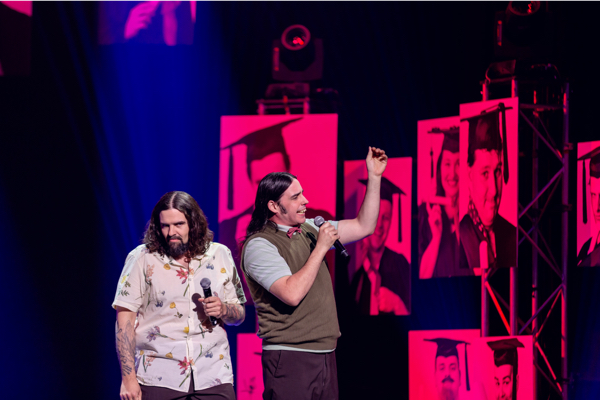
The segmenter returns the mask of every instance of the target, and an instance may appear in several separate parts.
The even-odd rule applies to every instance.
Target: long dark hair
[[[246,231],[246,237],[241,241],[242,246],[252,235],[264,231],[269,226],[277,230],[276,224],[270,220],[275,214],[268,209],[268,204],[271,200],[278,202],[285,191],[289,188],[296,176],[286,172],[275,172],[267,175],[260,181],[257,191],[254,210],[252,214],[251,220]]]
[[[172,191],[163,195],[154,207],[151,217],[144,235],[143,243],[145,244],[150,252],[157,252],[162,255],[167,255],[168,244],[161,231],[160,218],[160,212],[171,209],[175,209],[183,213],[189,226],[188,251],[183,255],[187,260],[204,254],[207,250],[213,238],[213,232],[209,229],[207,220],[203,212],[193,197],[186,193],[181,191]]]

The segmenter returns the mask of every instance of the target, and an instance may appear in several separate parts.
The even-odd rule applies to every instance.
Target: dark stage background
[[[507,2],[431,3],[251,2],[198,3],[194,45],[171,47],[152,45],[99,47],[97,43],[97,3],[36,2],[33,6],[32,61],[30,77],[0,77],[0,175],[1,247],[6,260],[0,281],[2,298],[2,369],[0,373],[2,398],[87,399],[118,398],[120,375],[114,347],[114,311],[110,307],[125,257],[139,242],[154,203],[167,191],[184,190],[197,198],[218,238],[217,199],[220,115],[256,114],[255,100],[262,97],[270,78],[270,43],[290,24],[301,23],[325,43],[324,86],[340,91],[339,127],[338,212],[342,211],[341,171],[344,160],[364,159],[368,144],[384,148],[391,157],[416,157],[417,120],[457,115],[461,103],[481,100],[479,82],[492,59],[493,12],[506,9]],[[415,268],[411,317],[357,318],[345,312],[345,279],[336,279],[342,336],[339,341],[338,358],[341,398],[408,398],[408,331],[419,329],[467,329],[480,328],[479,278],[419,280]],[[597,140],[598,70],[596,64],[598,3],[551,3],[564,20],[565,61],[560,72],[570,77],[572,91],[571,142]],[[600,278],[598,269],[571,269],[569,299],[571,399],[599,398],[600,391]],[[241,327],[229,329],[235,354],[235,332],[253,332],[254,321],[252,313]],[[310,158],[319,162],[318,144],[303,143]],[[574,265],[575,216],[571,216],[571,261]],[[559,341],[549,353],[559,352]],[[413,240],[413,261],[418,240]]]

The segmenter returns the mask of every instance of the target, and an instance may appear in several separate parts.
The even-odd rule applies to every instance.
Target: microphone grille
[[[315,216],[314,222],[317,227],[320,227],[325,221],[323,217],[321,216],[317,216],[316,218]]]
[[[211,282],[209,278],[203,278],[200,282],[201,287],[204,289],[209,289],[211,285]]]

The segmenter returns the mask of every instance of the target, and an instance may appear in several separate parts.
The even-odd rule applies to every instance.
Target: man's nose
[[[174,226],[170,226],[169,229],[169,236],[174,236],[175,234],[175,228]]]
[[[308,199],[303,195],[302,196],[303,200],[303,204],[305,205],[309,203]]]

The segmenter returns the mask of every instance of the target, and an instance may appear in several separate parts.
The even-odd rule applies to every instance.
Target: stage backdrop
[[[489,243],[489,234],[483,227],[491,224],[496,247],[488,245],[487,258],[490,267],[495,261],[497,267],[507,267],[516,266],[517,260],[518,186],[518,117],[519,105],[518,98],[501,99],[460,105],[460,195],[459,199],[460,241],[464,249],[469,267],[477,273],[480,262],[479,248],[483,238]],[[501,111],[504,105],[505,119]],[[501,149],[501,151],[490,151],[490,149]],[[470,203],[473,207],[469,211]]]
[[[459,224],[458,203],[460,188],[460,169],[459,136],[460,116],[418,121],[417,179],[418,205],[418,253],[419,277],[422,279],[473,275],[473,271],[459,258],[459,243],[458,228]]]
[[[337,114],[314,114],[308,115],[221,116],[220,164],[218,217],[220,234],[217,241],[229,247],[239,268],[239,254],[238,243],[245,235],[253,210],[257,187],[263,177],[272,172],[287,171],[296,176],[301,184],[308,202],[306,215],[309,219],[321,214],[326,220],[335,220],[336,192],[337,144],[337,130],[338,118]],[[244,279],[244,290],[250,305],[252,300]]]
[[[473,372],[476,367],[477,354],[473,346],[479,340],[480,330],[445,330],[423,331],[409,331],[408,343],[409,347],[409,400],[435,400],[448,398],[481,400],[485,400],[485,393],[482,383],[473,376]],[[450,396],[443,397],[444,392],[452,392]],[[437,359],[438,349],[443,358]],[[467,360],[465,360],[465,350],[467,355]],[[457,358],[452,357],[452,352]]]
[[[357,313],[368,315],[390,314],[401,315],[410,315],[411,249],[411,219],[412,179],[412,158],[390,158],[382,180],[381,197],[381,206],[377,226],[373,235],[347,246],[351,259],[348,268],[352,294]],[[344,162],[344,180],[345,218],[354,218],[358,213],[366,192],[367,170],[364,160]],[[375,252],[383,247],[383,252],[377,274],[370,278],[369,271],[372,258],[368,256],[370,251]]]
[[[598,246],[598,237],[600,234],[600,209],[599,205],[600,191],[600,141],[578,143],[577,151],[578,158],[577,167],[577,206],[576,210],[577,220],[577,266],[600,266],[600,246]]]

